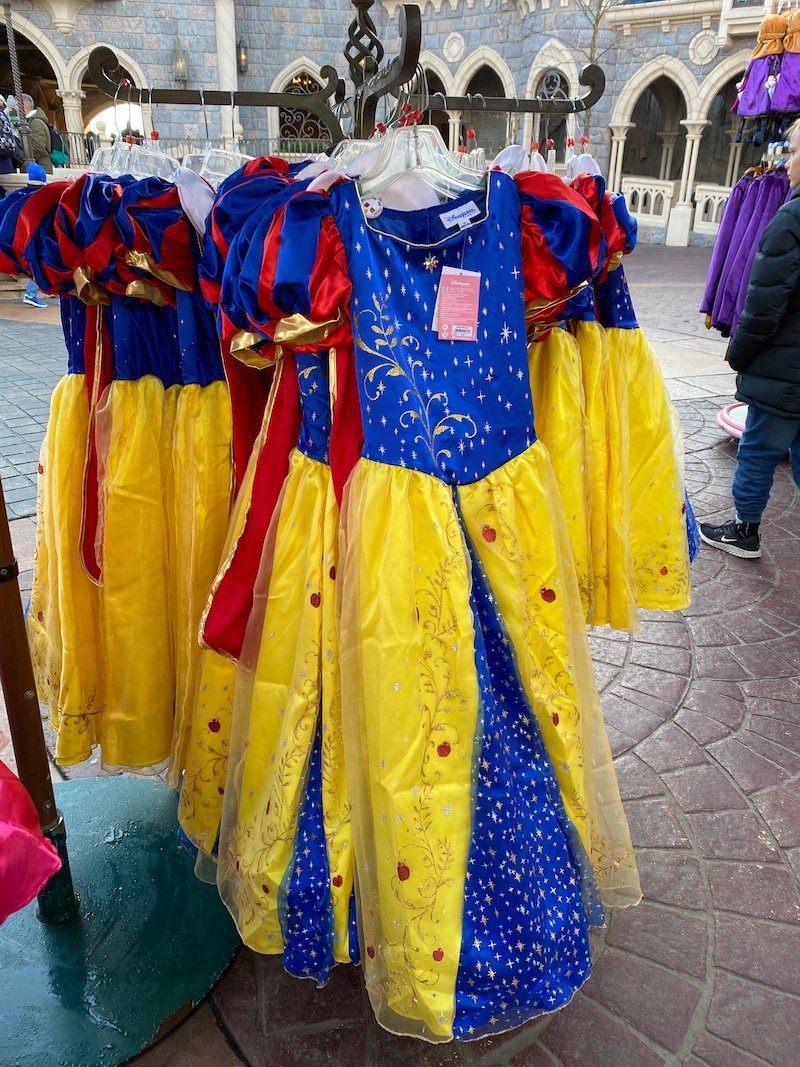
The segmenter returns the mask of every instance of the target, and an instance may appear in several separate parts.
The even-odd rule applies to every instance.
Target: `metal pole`
[[[61,923],[77,915],[79,906],[72,882],[63,818],[56,807],[27,638],[18,580],[18,565],[14,556],[2,485],[0,477],[0,683],[4,695],[19,778],[33,800],[44,835],[57,847],[63,866],[50,880],[39,895],[38,917],[45,923]]]
[[[11,0],[2,0],[12,76],[12,81],[17,104],[19,119],[19,130],[26,164],[33,161],[31,136],[23,104],[23,91],[16,47],[16,43],[11,14]]]

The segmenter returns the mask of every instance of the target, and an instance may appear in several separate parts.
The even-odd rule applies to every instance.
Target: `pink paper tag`
[[[433,324],[440,339],[456,341],[475,341],[477,337],[477,326],[481,276],[479,272],[469,271],[461,271],[444,266],[440,280]]]

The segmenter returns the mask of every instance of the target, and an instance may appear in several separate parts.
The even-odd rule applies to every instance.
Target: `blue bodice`
[[[374,460],[424,471],[453,484],[474,482],[525,450],[535,439],[528,372],[521,245],[520,202],[514,180],[496,171],[489,176],[487,189],[464,194],[445,204],[409,212],[384,208],[377,217],[366,218],[356,183],[344,183],[331,190],[331,204],[346,252],[352,285],[351,314],[364,434],[364,456]],[[443,266],[480,272],[480,298],[476,341],[441,340],[432,323]],[[465,230],[446,222],[460,207],[473,216]]]

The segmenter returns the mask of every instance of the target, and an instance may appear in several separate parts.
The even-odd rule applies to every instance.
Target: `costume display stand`
[[[34,1067],[81,1064],[112,1065],[128,1060],[176,1024],[208,992],[230,960],[239,938],[216,889],[195,878],[193,858],[177,842],[177,798],[158,781],[129,775],[72,780],[53,787],[33,677],[10,534],[0,482],[0,671],[20,779],[34,800],[45,835],[57,845],[63,866],[33,903],[0,926],[0,963],[5,977],[0,990],[0,1063]],[[357,11],[344,52],[353,85],[353,137],[368,137],[375,125],[378,102],[411,84],[419,68],[422,17],[415,4],[401,7],[399,55],[382,68],[384,52],[368,12],[375,0],[352,0]],[[96,85],[112,99],[124,89],[133,102],[195,106],[302,107],[320,118],[335,144],[345,137],[333,106],[344,101],[344,83],[330,65],[321,69],[322,89],[299,100],[297,94],[190,89],[138,89],[120,80],[120,64],[111,48],[97,48],[89,56],[89,73]],[[606,81],[599,67],[589,66],[579,76],[588,95],[572,100],[489,98],[436,98],[435,107],[462,108],[477,106],[488,112],[575,113],[591,107],[601,97]],[[411,95],[410,104],[425,107],[428,102]]]

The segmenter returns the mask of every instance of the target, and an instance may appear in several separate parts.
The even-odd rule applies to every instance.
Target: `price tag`
[[[480,272],[461,270],[445,266],[442,270],[433,317],[433,329],[437,332],[440,339],[451,341],[475,341],[477,337],[477,325],[480,296],[481,276]]]

